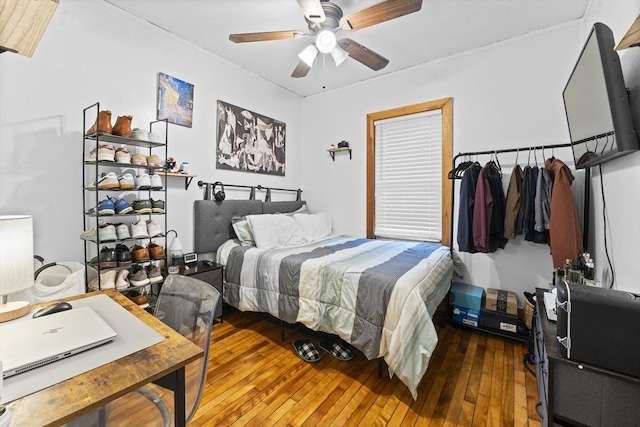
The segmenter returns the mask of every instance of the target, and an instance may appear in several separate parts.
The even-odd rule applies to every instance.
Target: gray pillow
[[[245,216],[234,216],[231,220],[233,228],[242,246],[255,246],[255,242],[248,222]]]

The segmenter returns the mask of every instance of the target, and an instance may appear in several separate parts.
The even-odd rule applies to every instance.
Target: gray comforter
[[[221,261],[226,264],[225,301],[241,310],[265,312],[289,323],[299,322],[312,329],[336,334],[364,353],[370,359],[383,356],[391,374],[396,374],[409,387],[415,399],[417,386],[427,367],[430,356],[437,342],[437,335],[431,319],[433,312],[448,290],[453,268],[449,248],[437,244],[360,239],[344,236],[333,237],[306,246],[266,251],[230,243],[220,248]]]

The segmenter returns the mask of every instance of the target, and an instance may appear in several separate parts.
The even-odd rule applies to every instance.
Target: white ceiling
[[[313,39],[307,38],[235,44],[228,39],[229,34],[236,33],[287,30],[298,30],[308,33],[308,27],[298,3],[294,0],[104,0],[118,7],[228,61],[301,96],[307,96],[338,88],[441,58],[489,45],[505,40],[582,18],[591,0],[423,0],[422,7],[418,12],[353,32],[339,31],[337,38],[349,37],[390,60],[384,69],[376,72],[350,58],[337,68],[329,55],[319,56],[313,68],[306,77],[297,79],[290,76],[299,60],[297,56]],[[378,0],[333,0],[347,15],[378,3]]]

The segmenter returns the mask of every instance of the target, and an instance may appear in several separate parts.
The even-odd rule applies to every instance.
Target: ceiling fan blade
[[[229,34],[229,40],[236,43],[252,42],[267,41],[277,40],[292,39],[300,37],[304,35],[303,31],[292,30],[290,31],[281,31],[263,32],[247,33]]]
[[[354,13],[346,16],[340,19],[340,28],[347,30],[356,30],[374,25],[412,13],[421,10],[422,0],[387,0]]]
[[[321,0],[297,0],[297,1],[305,16],[309,21],[317,23],[321,23],[325,21],[326,17],[320,1]]]
[[[291,77],[298,78],[304,77],[307,75],[311,68],[306,62],[302,60],[301,59],[291,75]]]
[[[388,64],[389,60],[375,52],[349,38],[339,40],[338,45],[348,53],[350,57],[375,71],[377,71],[383,68]]]

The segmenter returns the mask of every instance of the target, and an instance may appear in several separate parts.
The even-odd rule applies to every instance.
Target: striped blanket
[[[430,317],[447,292],[453,272],[453,264],[449,248],[438,244],[360,239],[346,236],[333,236],[306,246],[273,250],[262,250],[255,247],[244,247],[230,241],[218,250],[219,261],[226,265],[225,301],[243,311],[265,312],[289,323],[299,322],[311,329],[337,335],[364,353],[368,359],[383,357],[389,368],[390,375],[396,374],[408,387],[415,399],[418,385],[427,368],[430,357],[437,343],[437,333]]]

